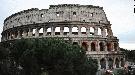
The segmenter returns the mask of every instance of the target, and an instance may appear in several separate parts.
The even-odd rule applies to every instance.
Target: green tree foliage
[[[8,56],[9,58],[8,54],[9,56],[9,50],[8,49],[4,47],[2,43],[0,43],[0,75],[7,75],[8,71]]]
[[[10,53],[10,58],[14,67],[15,67],[15,70],[11,72],[17,72],[13,74],[16,75],[14,74],[18,75],[41,75],[42,73],[46,73],[50,75],[95,75],[95,74],[97,70],[97,63],[95,60],[86,57],[85,50],[84,50],[78,45],[73,45],[70,43],[60,39],[56,38],[46,38],[42,39],[24,39],[16,40],[12,43],[10,43],[10,47],[9,48],[11,52]]]
[[[123,53],[124,55],[125,53],[126,59],[127,60],[133,62],[135,62],[135,50],[129,50],[121,48],[120,49]]]

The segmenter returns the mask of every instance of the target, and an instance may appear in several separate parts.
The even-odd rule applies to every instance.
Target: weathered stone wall
[[[75,4],[77,5],[67,4],[64,4],[60,5],[50,5],[50,8],[48,9],[44,9],[40,10],[36,8],[34,8],[22,11],[14,14],[7,18],[6,19],[4,22],[4,26],[3,30],[4,30],[14,27],[24,25],[36,23],[53,22],[70,21],[78,21],[93,22],[109,24],[109,22],[106,17],[106,15],[102,7],[95,6],[89,5],[81,5]]]

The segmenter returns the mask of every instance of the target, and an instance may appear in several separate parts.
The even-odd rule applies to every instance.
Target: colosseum
[[[119,43],[118,44],[119,39],[113,35],[110,22],[107,18],[105,13],[102,7],[90,5],[70,4],[60,4],[58,5],[50,5],[49,9],[43,9],[39,10],[38,8],[34,8],[26,10],[21,11],[17,13],[13,14],[5,19],[4,22],[3,31],[1,34],[2,36],[1,41],[4,42],[13,40],[17,39],[26,38],[37,38],[56,37],[60,37],[65,39],[63,40],[71,40],[73,44],[73,45],[78,44],[83,47],[86,52],[87,56],[92,58],[97,59],[99,68],[99,70],[103,69],[107,69],[120,68],[124,66],[124,63],[125,59],[122,53],[120,52]]]

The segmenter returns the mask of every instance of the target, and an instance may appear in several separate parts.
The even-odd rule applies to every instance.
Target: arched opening
[[[113,69],[113,59],[111,58],[109,58],[108,63],[109,69]]]
[[[55,35],[60,35],[60,27],[56,27],[55,30]]]
[[[101,70],[102,69],[106,69],[106,61],[103,57],[100,61]]]
[[[94,35],[94,28],[92,27],[90,27],[90,35]]]
[[[114,50],[117,51],[117,47],[118,47],[117,43],[114,43]]]
[[[51,27],[47,28],[47,35],[51,35],[51,28],[49,28]]]
[[[73,16],[76,16],[76,12],[73,12]]]
[[[34,28],[32,31],[32,36],[35,36],[36,29]],[[23,37],[23,32],[22,35]]]
[[[86,52],[88,49],[88,47],[87,42],[83,42],[82,45],[83,48]]]
[[[98,28],[98,35],[101,35],[101,30],[102,29]]]
[[[73,42],[73,45],[78,45],[78,42]]]
[[[69,28],[68,27],[64,27],[64,32],[63,30],[64,34],[64,35],[68,35],[69,33]]]
[[[104,51],[104,43],[102,42],[99,43],[100,49],[100,51]]]
[[[91,44],[91,51],[96,51],[95,44],[93,41]]]
[[[39,32],[39,36],[43,36],[43,28],[40,28]]]
[[[72,30],[72,34],[77,35],[78,35],[78,28],[77,27],[73,27]]]
[[[56,15],[57,17],[60,16],[59,12],[56,12]]]
[[[115,61],[116,68],[119,68],[119,59],[117,57]]]
[[[15,37],[16,39],[18,34],[17,31],[14,32]],[[6,40],[7,38],[8,40],[7,35],[4,35],[6,36]]]
[[[42,14],[39,16],[42,18],[45,16]]]
[[[124,64],[124,60],[125,59],[121,58],[121,67],[124,67],[125,63]]]
[[[111,43],[107,43],[107,50],[110,51],[111,51]]]
[[[86,34],[86,28],[84,27],[81,28],[81,33],[84,34]]]

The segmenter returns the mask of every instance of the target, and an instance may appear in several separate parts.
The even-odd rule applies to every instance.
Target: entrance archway
[[[99,43],[100,49],[100,51],[104,51],[104,43],[102,42]]]
[[[101,69],[106,69],[106,61],[103,57],[100,61]]]
[[[82,46],[86,52],[88,50],[88,46],[87,42],[84,42],[83,41]]]

